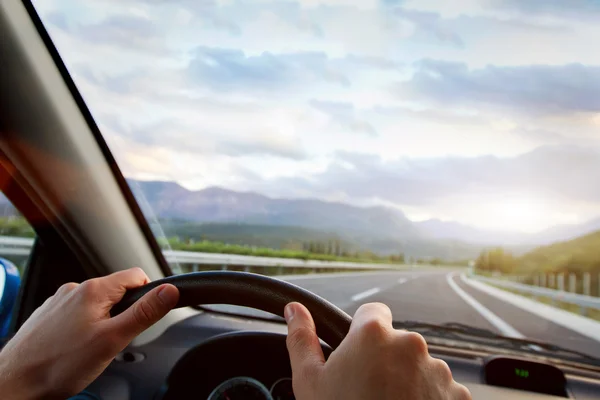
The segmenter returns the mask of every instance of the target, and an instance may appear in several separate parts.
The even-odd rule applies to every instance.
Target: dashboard
[[[157,339],[143,346],[126,348],[87,390],[102,399],[127,400],[147,399],[162,400],[191,398],[212,400],[227,399],[286,400],[294,398],[291,389],[291,370],[285,342],[286,325],[281,322],[247,318],[209,312],[203,312],[171,326]],[[455,380],[467,386],[475,399],[516,399],[535,400],[568,398],[585,399],[600,399],[600,369],[530,364],[528,359],[501,361],[507,359],[477,350],[467,350],[430,344],[430,354],[447,362],[451,369]],[[565,388],[564,395],[531,391],[525,382],[548,389],[550,380]],[[538,384],[531,380],[517,380],[517,387],[512,381],[518,378],[528,378],[542,377]],[[332,350],[322,343],[326,358]],[[511,380],[510,376],[517,368],[519,376]]]
[[[184,398],[186,394],[193,393],[197,398],[213,400],[294,400],[291,382],[291,370],[285,342],[286,337],[283,333],[244,331],[238,331],[217,335],[194,347],[183,356],[172,369],[156,398],[162,400],[171,400]],[[324,354],[328,357],[332,350],[328,346],[323,345]]]

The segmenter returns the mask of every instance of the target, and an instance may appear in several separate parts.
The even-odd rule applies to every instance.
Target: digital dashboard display
[[[566,379],[562,371],[552,365],[516,359],[502,357],[498,357],[489,360],[484,367],[484,378],[486,383],[490,385],[505,387],[520,390],[534,392],[563,397],[569,397],[567,389]]]

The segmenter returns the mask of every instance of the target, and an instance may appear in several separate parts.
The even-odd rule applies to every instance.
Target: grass
[[[221,243],[222,242],[204,241],[189,244],[174,240],[169,240],[170,247],[174,250],[192,251],[197,252],[244,255],[266,257],[285,258],[309,260],[332,261],[364,263],[372,263],[403,264],[403,262],[394,262],[387,258],[360,257],[339,256],[331,254],[324,254],[312,253],[305,251],[282,249],[275,249],[260,247],[254,247]],[[166,245],[163,240],[162,246]]]
[[[490,284],[490,285],[503,290],[545,304],[570,312],[575,314],[580,315],[580,307],[577,305],[560,301],[555,301],[551,298],[546,296],[534,296],[530,294],[525,294],[516,290],[504,287],[497,285]],[[600,310],[591,308],[587,308],[585,317],[595,320],[600,322]]]

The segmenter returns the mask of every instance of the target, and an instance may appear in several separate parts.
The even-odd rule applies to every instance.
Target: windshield
[[[440,0],[156,1],[97,1],[43,0],[34,4],[145,214],[174,273],[220,269],[275,275],[319,294],[351,314],[364,302],[387,303],[398,323],[441,325],[475,328],[503,336],[532,339],[600,357],[600,54],[595,50],[600,32],[600,6],[593,0],[572,2],[494,0],[444,1]]]

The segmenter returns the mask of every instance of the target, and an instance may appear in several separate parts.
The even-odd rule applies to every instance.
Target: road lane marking
[[[490,323],[500,331],[502,335],[517,338],[522,338],[526,337],[491,311],[476,300],[457,285],[452,279],[455,274],[456,273],[452,272],[446,275],[446,278],[449,285],[455,292],[458,295],[467,303],[471,306]]]
[[[350,299],[353,301],[358,301],[370,296],[371,296],[381,291],[382,290],[378,287],[374,287],[376,288],[373,288],[355,295]]]
[[[402,284],[408,281],[408,278],[401,278],[399,279],[398,279],[397,283],[400,284]]]

